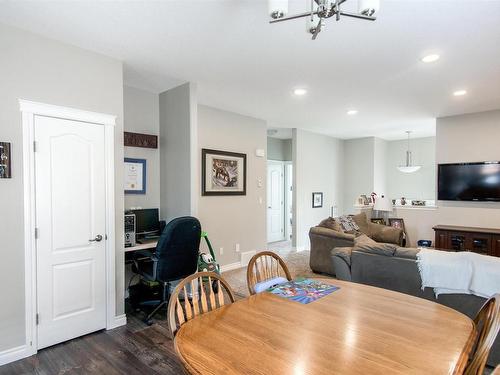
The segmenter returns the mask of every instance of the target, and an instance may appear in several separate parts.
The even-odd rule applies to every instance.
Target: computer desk
[[[150,240],[141,240],[142,243],[138,243],[134,246],[130,247],[125,247],[124,249],[125,253],[141,250],[153,249],[157,247],[158,239],[152,239]]]

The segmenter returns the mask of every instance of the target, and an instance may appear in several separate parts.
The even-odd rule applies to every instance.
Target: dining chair
[[[212,272],[198,272],[182,280],[176,287],[171,295],[168,306],[168,315],[169,327],[173,338],[182,324],[200,315],[221,307],[228,302],[232,304],[235,300],[234,293],[226,280],[216,273]]]
[[[467,366],[464,373],[466,375],[479,375],[483,373],[490,350],[500,330],[500,294],[495,294],[493,297],[489,298],[481,308],[474,321],[478,333],[478,337],[476,342],[475,349]]]
[[[282,258],[276,254],[270,251],[263,251],[254,255],[249,262],[247,269],[247,284],[250,295],[253,295],[262,291],[274,285],[284,282],[292,280],[289,270]]]

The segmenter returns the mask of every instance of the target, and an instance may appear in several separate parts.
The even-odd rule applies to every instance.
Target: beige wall
[[[241,252],[265,250],[266,243],[266,157],[255,157],[255,149],[266,149],[267,138],[265,121],[205,106],[198,105],[198,160],[201,161],[201,149],[206,148],[247,154],[247,194],[243,196],[201,196],[201,182],[199,176],[194,189],[199,198],[198,205],[198,216],[202,224],[203,230],[207,231],[219,262],[223,265],[239,262]],[[201,163],[197,162],[198,177],[201,173]],[[236,252],[235,248],[236,244],[240,244],[240,253]],[[224,250],[223,256],[219,253],[221,246]],[[262,180],[262,186],[258,186],[258,180]]]
[[[369,196],[374,189],[374,173],[375,145],[373,136],[368,138],[364,138],[348,140],[344,141],[344,167],[345,173],[343,177],[343,195],[344,209],[342,213],[349,214],[354,212],[354,205],[357,198],[362,194]]]
[[[0,310],[0,351],[22,345],[25,337],[24,288],[24,256],[22,154],[22,129],[18,98],[116,115],[117,123],[115,130],[115,159],[117,167],[115,176],[116,198],[116,291],[117,313],[123,313],[123,272],[124,268],[123,251],[123,184],[121,162],[123,158],[123,94],[122,63],[116,60],[0,24],[0,137],[2,141],[12,142],[12,179],[0,180],[0,192],[2,211],[0,217],[1,259],[0,266],[0,299],[2,303]]]
[[[387,174],[389,173],[387,166],[389,142],[385,140],[378,138],[373,138],[373,153],[374,151],[373,158],[373,191],[380,195],[388,196],[388,185],[393,183],[393,181],[388,180]]]
[[[301,249],[311,249],[308,235],[310,227],[317,225],[320,221],[329,216],[333,207],[335,216],[343,211],[342,201],[343,197],[343,179],[348,170],[344,168],[344,142],[338,139],[305,131],[298,129],[294,129],[294,149],[293,153],[294,171],[293,177],[295,186],[293,201],[295,203],[293,217],[295,218],[293,227],[294,239],[294,245]],[[323,192],[323,208],[312,208],[312,192]]]
[[[387,142],[388,147],[386,163],[387,167],[387,194],[392,199],[397,199],[403,197],[412,199],[429,200],[434,200],[436,196],[436,137],[426,137],[411,140],[410,147],[412,151],[413,164],[423,166],[419,171],[409,174],[400,172],[397,167],[405,163],[407,144],[407,140],[393,141]]]
[[[196,210],[197,198],[194,194],[198,159],[196,155],[197,130],[196,97],[196,86],[190,82],[164,92],[159,95],[160,143],[160,199],[161,217],[167,221],[180,216],[192,215],[196,216]]]
[[[267,139],[267,160],[289,161],[293,160],[292,159],[292,139],[280,139],[269,137]]]
[[[500,138],[500,110],[441,118],[437,118],[436,141],[436,163],[470,162],[500,160],[500,148],[497,143]],[[414,246],[418,239],[434,239],[434,232],[432,228],[436,224],[496,228],[500,228],[500,203],[472,202],[459,202],[437,201],[437,209],[396,209],[392,216],[404,217],[410,240],[410,244]]]
[[[128,86],[124,86],[124,130],[131,132],[150,134],[159,136],[159,95]],[[160,204],[160,166],[159,162],[160,154],[160,149],[155,149],[136,147],[124,147],[124,156],[132,158],[146,159],[146,165],[147,173],[146,194],[129,194],[125,195],[125,208],[159,208]]]
[[[436,157],[437,163],[492,161],[500,161],[500,148],[498,144],[500,137],[500,110],[441,118],[437,119],[436,146]],[[458,202],[451,202],[439,201],[438,220],[439,224],[459,225],[500,228],[500,203]]]

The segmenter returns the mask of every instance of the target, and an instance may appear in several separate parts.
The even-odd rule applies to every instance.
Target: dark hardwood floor
[[[182,370],[176,356],[167,326],[166,316],[165,312],[158,313],[155,318],[155,323],[149,327],[140,320],[142,312],[137,314],[135,312],[127,315],[128,325],[113,330],[96,332],[52,347],[41,350],[34,356],[18,361],[0,367],[0,375],[9,375],[32,374],[43,375],[98,374],[108,375],[123,374],[131,375],[138,374],[161,374],[165,375],[182,374]]]

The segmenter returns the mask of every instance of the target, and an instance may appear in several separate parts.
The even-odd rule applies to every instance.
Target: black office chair
[[[141,256],[147,255],[147,260],[142,260],[134,263],[133,270],[145,279],[149,281],[156,281],[160,283],[162,287],[161,299],[159,303],[148,316],[143,320],[149,325],[151,325],[153,316],[164,306],[168,304],[170,293],[170,282],[182,279],[196,272],[201,234],[201,226],[199,220],[193,217],[181,217],[172,220],[165,227],[160,237],[154,254],[142,251]]]

